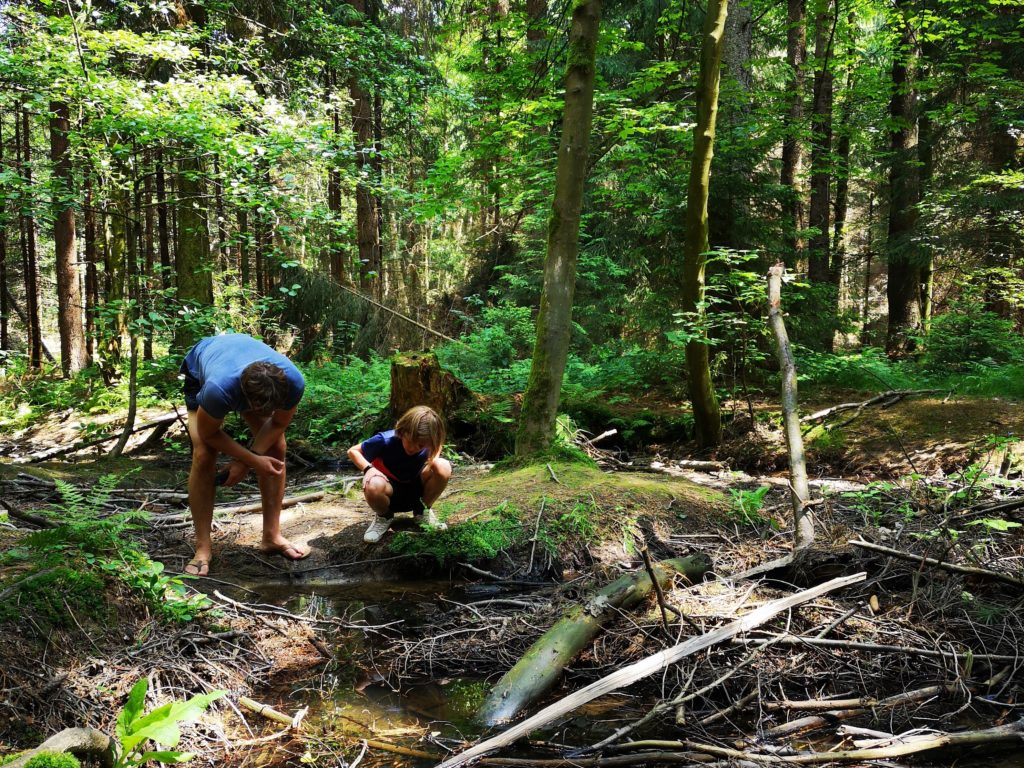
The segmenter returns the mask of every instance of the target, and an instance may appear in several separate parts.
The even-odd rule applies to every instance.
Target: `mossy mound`
[[[440,517],[454,524],[446,531],[397,533],[389,547],[398,553],[431,556],[439,567],[460,562],[494,563],[501,572],[545,571],[558,576],[561,569],[632,556],[643,544],[666,547],[673,533],[686,533],[718,525],[728,505],[722,493],[682,479],[644,473],[621,472],[609,473],[582,463],[550,462],[488,472],[461,484],[460,490],[434,505]]]

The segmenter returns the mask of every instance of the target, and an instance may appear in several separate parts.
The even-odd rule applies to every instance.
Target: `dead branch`
[[[498,748],[505,746],[532,731],[592,700],[652,674],[694,653],[729,639],[764,623],[780,613],[840,588],[862,582],[866,577],[865,572],[850,576],[837,578],[818,586],[766,604],[727,625],[679,644],[619,670],[568,696],[499,734],[441,763],[438,768],[455,768]]]
[[[14,505],[0,497],[0,504],[7,512],[10,517],[35,525],[42,528],[58,528],[60,524],[47,518],[30,513],[24,512]]]
[[[215,509],[216,513],[238,514],[258,512],[262,511],[263,506],[261,502],[255,503],[232,506],[220,506]],[[315,501],[324,498],[325,492],[313,492],[307,494],[296,496],[287,497],[283,499],[281,505],[282,509],[297,505],[302,503]]]
[[[975,653],[969,650],[962,653],[954,653],[931,649],[908,646],[887,645],[845,640],[839,640],[802,636],[779,636],[779,644],[793,646],[816,646],[901,654],[962,661],[970,658],[976,661],[999,663],[1019,663],[1021,657],[1017,656]],[[746,645],[762,642],[760,640],[748,638],[735,638],[730,641],[735,644]]]
[[[856,409],[856,412],[844,425],[856,419],[865,408],[880,403],[882,408],[886,408],[907,397],[920,395],[935,394],[940,390],[930,389],[920,390],[893,390],[885,392],[862,402],[844,403],[821,410],[800,419],[801,423],[813,424],[827,420],[832,415],[850,410]]]
[[[120,433],[77,442],[70,445],[60,446],[13,460],[15,464],[36,463],[72,453],[120,438]],[[136,425],[130,430],[128,434],[161,427],[169,428],[178,418],[175,412],[144,423]]]
[[[812,544],[815,535],[813,515],[807,510],[811,498],[808,483],[804,450],[799,418],[796,368],[781,309],[781,285],[785,266],[780,262],[769,269],[768,282],[769,323],[774,334],[778,359],[782,376],[781,400],[791,479],[791,497],[794,514],[794,551],[804,549]]]
[[[948,571],[996,580],[1024,589],[1024,580],[1004,573],[976,567],[959,565],[929,557],[925,557],[893,549],[859,539],[849,541],[849,543],[860,548],[876,551],[897,558],[934,566]]]
[[[679,742],[679,748],[701,751],[721,758],[744,760],[758,763],[817,764],[836,762],[857,762],[871,760],[882,760],[944,748],[1024,742],[1024,718],[1012,724],[974,731],[947,733],[911,734],[894,737],[893,742],[890,746],[844,751],[833,751],[821,753],[807,752],[794,755],[782,755],[747,752],[688,741]]]

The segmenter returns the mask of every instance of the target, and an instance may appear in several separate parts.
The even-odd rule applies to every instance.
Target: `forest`
[[[233,766],[612,766],[677,765],[1024,766],[1024,0],[408,0],[252,0],[0,0],[0,766],[115,768],[177,763]]]

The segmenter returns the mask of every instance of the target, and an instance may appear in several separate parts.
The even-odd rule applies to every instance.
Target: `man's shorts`
[[[203,383],[191,375],[183,361],[179,370],[185,376],[183,385],[184,397],[187,409],[190,412],[197,411],[199,407],[198,395]]]
[[[389,507],[390,513],[411,511],[415,514],[423,514],[424,508],[422,500],[423,488],[421,480],[418,476],[415,481],[408,483],[400,483],[389,479],[393,489]]]

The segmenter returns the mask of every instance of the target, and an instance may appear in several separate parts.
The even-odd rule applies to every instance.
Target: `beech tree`
[[[570,341],[580,223],[592,120],[596,55],[601,9],[600,0],[589,0],[575,4],[568,46],[568,63],[565,78],[565,105],[557,164],[555,187],[549,224],[543,286],[537,322],[537,337],[514,449],[519,456],[535,454],[549,446],[552,440]]]

